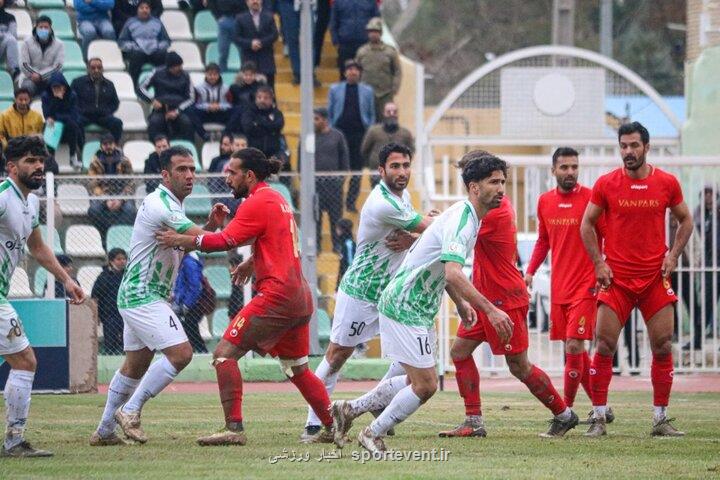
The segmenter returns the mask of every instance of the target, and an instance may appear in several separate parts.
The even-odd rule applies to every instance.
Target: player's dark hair
[[[501,171],[506,178],[507,176],[507,163],[499,158],[484,151],[471,151],[464,155],[460,162],[464,165],[462,169],[462,176],[465,186],[468,187],[471,182],[477,182],[489,177],[496,171]]]
[[[161,170],[165,170],[169,172],[171,170],[172,162],[172,157],[176,156],[192,158],[192,154],[190,150],[183,146],[178,145],[172,146],[161,153],[159,157],[159,164]]]
[[[411,160],[412,160],[412,152],[407,146],[392,142],[383,146],[380,151],[378,155],[378,164],[383,167],[385,166],[388,157],[393,153],[399,153]]]
[[[281,160],[274,157],[268,159],[263,152],[255,148],[245,148],[232,153],[231,158],[236,158],[242,161],[241,169],[248,171],[252,171],[255,175],[258,181],[263,181],[270,176],[279,172],[283,164]]]
[[[44,140],[38,135],[24,135],[10,138],[4,152],[7,162],[15,162],[28,155],[47,157],[49,156]]]
[[[559,157],[563,156],[564,157],[578,157],[579,153],[574,149],[570,147],[560,147],[555,150],[552,156],[552,165],[555,166]]]
[[[466,153],[461,159],[457,161],[457,167],[461,170],[463,170],[469,161],[480,157],[481,156],[492,156],[493,154],[488,151],[479,149]]]
[[[124,255],[127,259],[127,254],[125,250],[121,248],[115,247],[117,248],[112,248],[108,253],[108,257],[109,261],[112,261],[116,259],[119,255]]]
[[[24,87],[19,87],[21,88],[17,88],[14,93],[14,98],[16,98],[21,94],[28,94],[32,99],[32,95],[29,89]]]
[[[639,122],[635,121],[635,122],[628,123],[621,125],[618,131],[618,142],[621,136],[630,134],[635,133],[639,133],[643,144],[649,144],[650,136],[648,130]]]

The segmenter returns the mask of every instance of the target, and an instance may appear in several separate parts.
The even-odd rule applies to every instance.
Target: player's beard
[[[645,163],[646,155],[644,154],[639,157],[639,158],[632,154],[630,154],[623,157],[623,162],[626,169],[631,171],[635,171],[642,167]],[[627,159],[631,159],[635,162],[632,166],[628,166]]]
[[[563,190],[568,192],[575,188],[577,184],[577,177],[569,175],[557,180],[559,185]]]
[[[249,190],[246,185],[242,185],[237,188],[237,189],[233,188],[232,191],[233,195],[235,199],[240,199],[245,198],[248,196]]]
[[[27,174],[19,174],[18,177],[19,182],[23,184],[26,187],[31,190],[35,190],[39,188],[43,185],[44,181],[44,174],[42,169],[38,169],[31,173]]]

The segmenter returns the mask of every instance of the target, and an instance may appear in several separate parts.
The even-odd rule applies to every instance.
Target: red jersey
[[[492,210],[483,218],[474,250],[474,256],[472,276],[474,286],[497,307],[505,311],[529,305],[529,296],[522,276],[517,267],[517,231],[515,221],[515,213],[508,198],[504,197],[499,207]]]
[[[239,206],[233,219],[222,232],[204,235],[201,247],[203,251],[212,251],[227,250],[254,240],[253,245],[255,284],[258,295],[263,297],[270,313],[278,316],[299,317],[311,315],[313,310],[311,291],[302,273],[299,251],[298,232],[292,209],[281,195],[264,182],[259,182],[252,190],[246,200]]]
[[[584,246],[580,232],[580,225],[593,190],[578,183],[572,191],[565,193],[556,188],[541,195],[538,200],[537,212],[538,226],[538,237],[527,270],[533,276],[551,249],[551,282],[552,302],[559,304],[571,303],[577,300],[594,297],[596,282],[593,263]],[[598,235],[600,242],[602,237]]]
[[[619,168],[599,178],[593,187],[591,202],[604,209],[607,228],[604,249],[606,256],[606,261],[615,274],[627,278],[653,275],[659,272],[667,251],[666,240],[666,210],[683,202],[683,195],[678,181],[674,176],[651,165],[651,173],[646,179],[636,180],[628,176],[623,168]]]

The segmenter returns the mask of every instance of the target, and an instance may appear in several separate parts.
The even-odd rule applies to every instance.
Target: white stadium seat
[[[135,101],[123,100],[120,104],[119,108],[115,115],[117,117],[123,121],[123,127],[125,132],[143,132],[147,130],[147,124],[144,111],[139,103]]]
[[[154,147],[151,142],[144,140],[132,140],[126,142],[123,147],[123,154],[130,160],[134,173],[142,173],[144,169],[145,160],[150,154],[154,152]]]
[[[203,167],[207,170],[210,166],[211,160],[215,157],[219,155],[220,142],[205,142],[202,148],[201,158]]]
[[[60,206],[61,212],[65,215],[86,215],[89,208],[89,195],[85,186],[77,184],[60,184],[57,189],[57,200]]]
[[[132,80],[127,72],[110,71],[112,72],[105,71],[104,76],[114,84],[119,100],[137,100],[137,97]]]
[[[123,59],[121,51],[116,41],[112,40],[94,40],[89,44],[87,59],[96,57],[102,60],[104,69],[107,71],[112,70],[122,71],[126,69]]]
[[[17,267],[12,275],[8,295],[9,298],[24,298],[33,297],[34,295],[30,288],[29,279],[27,273],[23,268]]]
[[[40,98],[37,99],[31,102],[30,108],[35,111],[39,113],[44,117],[42,109],[42,102]]]
[[[192,83],[196,87],[200,85],[204,82],[205,77],[205,73],[203,72],[190,72],[189,75]]]
[[[177,52],[182,58],[184,63],[183,66],[186,71],[204,71],[204,65],[198,46],[194,42],[184,41],[173,41],[169,49],[171,51]]]
[[[95,257],[104,258],[105,254],[102,244],[100,234],[94,226],[90,225],[72,225],[67,229],[65,242],[66,252],[69,256],[87,258]]]
[[[184,12],[177,10],[170,10],[162,13],[160,18],[166,29],[170,38],[173,40],[193,40],[192,31],[188,19]]]
[[[164,8],[169,10],[176,9],[174,10],[179,9],[178,0],[162,0],[162,4]]]
[[[78,270],[77,279],[86,295],[88,298],[91,294],[93,286],[97,278],[102,271],[102,267],[94,265],[87,265],[82,267]]]
[[[27,38],[32,35],[32,30],[33,26],[31,17],[28,11],[23,9],[16,9],[7,9],[7,12],[11,14],[15,17],[17,28],[18,39],[22,40]]]

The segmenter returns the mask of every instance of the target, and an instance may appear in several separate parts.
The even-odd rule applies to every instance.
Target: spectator
[[[6,5],[6,0],[0,0],[0,60],[4,59],[9,72],[14,80],[20,75],[19,60],[19,50],[17,38],[17,25],[15,16],[5,10]]]
[[[261,150],[268,158],[274,156],[281,154],[281,132],[284,126],[284,118],[282,112],[274,106],[274,91],[268,86],[262,86],[257,89],[255,100],[255,104],[251,106],[243,113],[242,120],[242,129],[247,136],[247,140],[248,146]]]
[[[88,216],[100,233],[104,247],[107,231],[110,226],[118,224],[133,224],[135,215],[135,205],[133,200],[115,198],[107,200],[91,200]],[[131,163],[117,147],[113,137],[109,134],[105,134],[101,139],[101,149],[96,152],[88,170],[88,175],[106,177],[116,175],[129,175],[133,173]],[[133,195],[133,181],[107,178],[103,180],[95,180],[90,183],[91,194],[97,196],[112,196]]]
[[[251,61],[245,61],[235,79],[235,83],[229,87],[229,92],[228,97],[233,106],[243,109],[250,105],[254,104],[255,98],[255,93],[260,86],[268,84],[265,76],[257,72],[257,68],[255,63]]]
[[[361,153],[361,144],[366,131],[375,119],[373,89],[369,86],[360,82],[361,68],[359,64],[353,60],[348,60],[345,65],[346,80],[332,85],[328,94],[328,109],[331,126],[341,131],[344,135],[348,145],[350,160],[350,169],[354,171],[362,170],[364,163]],[[345,204],[349,212],[357,212],[355,203],[359,193],[360,181],[360,175],[352,175]]]
[[[720,264],[720,197],[712,183],[704,186],[702,201],[705,205],[697,205],[693,217],[698,238],[702,240],[702,248],[704,260],[704,271],[703,275],[704,285],[704,291],[701,290],[697,300],[698,304],[704,304],[704,323],[701,317],[702,313],[698,310],[694,321],[694,340],[695,348],[701,348],[703,339],[706,332],[712,335],[713,323],[713,315],[716,311],[715,307],[720,295],[720,285],[716,286],[716,282],[720,281],[720,277],[714,272]],[[713,252],[718,252],[714,257]]]
[[[330,19],[331,0],[317,0],[316,5],[316,15],[313,34],[313,46],[314,64],[315,68],[319,67],[322,54],[322,49],[325,39],[325,35],[327,31]]]
[[[371,18],[381,16],[375,0],[334,0],[331,7],[330,28],[332,43],[338,47],[338,66],[341,80],[345,80],[345,65],[347,60],[354,59],[359,48],[368,41],[366,26]]]
[[[244,293],[244,284],[238,285],[232,282],[230,297],[228,301],[228,319],[230,322],[245,304]],[[231,276],[236,268],[241,264],[243,259],[242,256],[233,256],[229,258],[229,268]]]
[[[217,174],[223,174],[230,157],[235,150],[233,145],[235,140],[232,134],[226,132],[222,136],[219,151],[220,155],[212,159],[207,172]],[[225,180],[224,176],[215,176],[208,179],[208,188],[211,193],[229,194],[230,190],[226,184]],[[213,199],[213,203],[219,202],[225,204],[230,210],[233,216],[236,209],[240,201],[233,198],[225,197]],[[245,143],[244,149],[248,144],[241,134],[238,139],[241,143],[244,139]]]
[[[241,150],[248,147],[248,141],[246,136],[241,134],[235,134],[237,135],[233,135],[233,152],[235,152],[239,150]],[[225,171],[223,168],[223,172]]]
[[[185,111],[188,107],[192,106],[195,100],[195,91],[188,73],[183,70],[183,59],[175,52],[168,52],[165,66],[157,68],[140,84],[139,95],[143,100],[152,104],[152,111],[148,119],[148,130],[149,138],[154,138],[162,133],[172,139],[178,138],[193,141],[194,127],[191,118]],[[150,88],[154,88],[154,98],[151,99]]]
[[[392,102],[400,87],[402,74],[399,56],[395,48],[382,42],[382,18],[376,17],[368,22],[367,29],[369,41],[358,50],[355,60],[362,66],[362,81],[373,88],[375,99],[375,109],[378,123],[382,120],[385,103]]]
[[[236,23],[236,42],[239,46],[242,62],[252,61],[256,64],[258,71],[266,77],[269,85],[274,87],[274,78],[276,70],[273,45],[278,38],[278,33],[273,15],[269,12],[262,10],[262,0],[247,0],[248,11],[238,16]]]
[[[42,95],[42,108],[45,119],[46,125],[52,128],[59,121],[62,125],[62,134],[61,141],[68,144],[70,156],[70,164],[77,168],[82,165],[78,160],[77,153],[84,143],[84,134],[80,124],[81,119],[78,107],[78,97],[71,89],[62,73],[56,71],[50,79],[46,90]]]
[[[83,55],[86,59],[89,45],[92,41],[98,38],[112,40],[116,40],[116,34],[111,23],[109,13],[113,8],[114,4],[114,0],[74,0],[74,5],[77,15],[77,28],[79,36],[82,38],[82,47]]]
[[[229,128],[228,123],[230,119],[232,111],[232,106],[227,99],[229,89],[223,83],[219,66],[214,63],[209,63],[205,70],[205,77],[203,83],[195,87],[197,98],[195,104],[186,110],[192,120],[197,134],[205,141],[209,141],[210,137],[204,127],[203,123],[213,123],[222,124],[225,131]]]
[[[115,0],[113,9],[112,10],[112,22],[115,32],[119,36],[128,20],[133,17],[138,13],[138,8],[140,3],[146,0]],[[150,10],[152,16],[159,19],[164,9],[163,10],[162,0],[147,0]]]
[[[300,82],[300,52],[299,45],[300,23],[300,2],[293,0],[277,0],[276,6],[280,16],[283,35],[283,41],[287,49],[291,64],[292,74],[292,84],[297,86]],[[313,74],[314,86],[320,86],[320,84]],[[319,56],[315,55],[316,63]]]
[[[55,73],[61,71],[64,61],[64,46],[62,42],[54,38],[51,18],[41,14],[37,19],[31,36],[24,41],[20,50],[20,62],[21,74],[19,83],[21,87],[26,88],[30,91],[32,96],[40,95],[46,88],[48,80]]]
[[[127,254],[122,248],[113,248],[108,253],[108,264],[104,266],[102,271],[96,280],[92,288],[91,297],[95,299],[97,303],[98,317],[103,327],[104,347],[104,354],[123,354],[123,321],[117,306],[117,296],[127,262]]]
[[[161,170],[159,158],[161,153],[171,147],[170,146],[168,139],[165,135],[160,134],[153,138],[153,142],[155,151],[149,155],[144,164],[144,174],[152,174],[159,175],[161,174]],[[156,189],[160,182],[160,180],[154,179],[152,180],[146,180],[146,193],[151,193]]]
[[[114,84],[103,76],[103,64],[101,58],[91,58],[88,63],[88,74],[75,79],[72,84],[72,90],[77,94],[80,113],[80,124],[83,129],[92,124],[96,124],[108,130],[113,136],[116,143],[120,143],[123,129],[123,122],[113,115],[119,107],[119,101]]]
[[[240,0],[207,0],[207,6],[218,23],[218,40],[219,66],[222,72],[228,71],[228,58],[231,43],[235,41],[236,35],[236,17],[240,14],[247,10],[247,6]]]
[[[184,254],[178,273],[173,293],[174,311],[178,314],[194,352],[207,353],[208,351],[199,331],[199,324],[203,317],[204,313],[209,307],[203,304],[203,293],[205,280],[203,273],[203,262],[196,251]]]
[[[353,234],[353,225],[352,221],[346,218],[342,218],[337,223],[335,230],[335,234],[337,237],[339,242],[341,259],[340,260],[338,276],[337,280],[336,291],[344,274],[354,258],[356,250],[356,243]]]
[[[151,15],[151,8],[149,0],[139,0],[137,7],[137,16],[130,18],[125,25],[119,35],[118,42],[120,48],[129,63],[128,71],[136,87],[138,86],[140,73],[143,65],[149,63],[155,66],[161,66],[166,60],[166,54],[171,42],[165,27],[159,19]]]
[[[73,279],[77,285],[80,285],[76,277],[73,261],[68,255],[62,254],[55,255],[58,262],[68,274]],[[56,280],[54,283],[54,298],[61,299],[72,298],[67,293],[64,284]],[[46,292],[48,285],[46,281],[44,289]]]
[[[11,106],[0,115],[0,140],[3,151],[9,139],[18,136],[37,134],[42,134],[44,123],[42,115],[35,111],[30,109],[31,94],[26,88],[20,88],[15,91],[14,102]]]
[[[414,139],[411,132],[407,129],[399,125],[398,118],[398,106],[391,102],[384,105],[383,118],[381,122],[370,127],[367,132],[362,142],[361,149],[361,153],[372,174],[371,181],[373,188],[379,181],[379,176],[377,172],[379,153],[383,146],[389,143],[395,143],[403,145],[410,149],[414,154]]]

